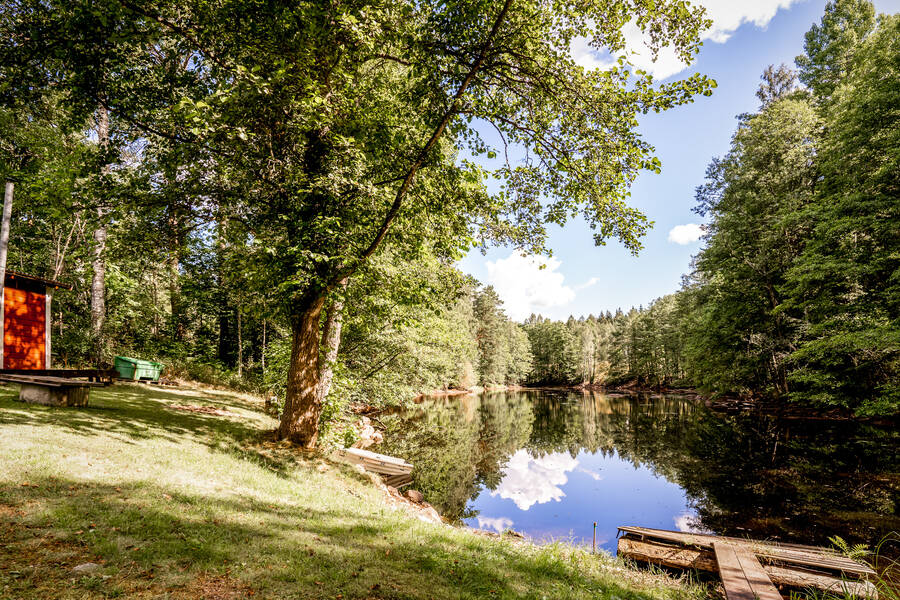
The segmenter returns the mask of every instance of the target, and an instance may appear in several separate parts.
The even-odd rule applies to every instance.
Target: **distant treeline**
[[[665,387],[688,384],[682,333],[676,295],[670,295],[655,302],[647,309],[617,310],[614,315],[608,312],[601,316],[555,321],[532,315],[524,324],[530,342],[533,361],[527,382],[532,385],[606,385],[633,381],[641,386],[654,387]]]

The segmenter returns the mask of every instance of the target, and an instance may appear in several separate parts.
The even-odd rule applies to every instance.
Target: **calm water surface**
[[[784,421],[762,417],[718,415],[694,400],[675,396],[610,396],[599,393],[542,392],[530,391],[428,399],[402,412],[378,418],[388,429],[381,452],[401,456],[415,465],[415,485],[443,515],[481,529],[499,531],[511,528],[538,540],[565,539],[589,545],[596,520],[598,545],[614,552],[617,526],[626,524],[744,536],[749,535],[805,543],[826,543],[830,534],[874,544],[890,531],[900,531],[900,435],[893,429],[851,423]]]

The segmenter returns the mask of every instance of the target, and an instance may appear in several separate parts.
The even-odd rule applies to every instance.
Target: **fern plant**
[[[833,536],[828,538],[829,540],[835,548],[848,558],[855,560],[864,559],[870,555],[870,551],[868,545],[864,544],[856,544],[851,546],[846,540],[839,536]]]

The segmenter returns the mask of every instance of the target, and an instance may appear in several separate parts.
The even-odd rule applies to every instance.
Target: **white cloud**
[[[592,277],[585,282],[576,286],[574,291],[580,291],[586,289],[595,285],[600,282],[600,278],[596,277]]]
[[[585,468],[578,468],[577,471],[587,475],[596,481],[601,481],[605,478],[598,473]]]
[[[702,226],[698,224],[686,224],[673,227],[668,234],[668,241],[681,245],[687,245],[696,242],[703,236],[704,232]]]
[[[578,37],[573,39],[570,45],[570,53],[575,62],[588,70],[597,69],[606,70],[617,63],[609,57],[604,57],[589,45],[588,38]]]
[[[504,472],[504,476],[498,488],[491,492],[492,497],[498,495],[502,498],[512,500],[520,510],[527,511],[532,505],[561,500],[565,495],[561,488],[567,481],[566,472],[571,471],[577,467],[578,461],[567,454],[557,453],[534,459],[524,450],[519,449],[510,459]]]
[[[561,264],[558,259],[526,256],[516,250],[508,258],[486,262],[487,280],[495,289],[502,300],[507,314],[514,320],[523,320],[533,313],[538,313],[545,309],[566,305],[575,299],[575,290],[564,283],[564,275],[556,271]]]
[[[698,4],[706,8],[708,18],[712,19],[713,25],[701,34],[701,39],[724,44],[738,28],[746,22],[761,28],[765,28],[780,9],[786,9],[803,0],[754,0],[750,2],[738,2],[734,0],[694,0],[693,4]],[[646,43],[647,38],[632,21],[622,29],[626,44],[625,53],[634,66],[651,74],[657,79],[664,79],[682,71],[690,66],[681,61],[671,47],[664,47],[659,50],[655,62],[651,52]],[[583,39],[575,39],[571,46],[572,56],[578,63],[588,69],[601,68],[609,68],[613,63],[610,57],[598,53]]]
[[[703,34],[703,38],[719,43],[725,43],[735,31],[744,23],[751,23],[757,27],[765,28],[780,9],[787,9],[803,0],[754,0],[750,2],[736,2],[732,0],[699,0],[699,4],[707,8],[707,16],[713,20],[713,26]]]
[[[660,48],[657,53],[655,59],[651,50],[647,45],[648,38],[632,20],[623,28],[626,44],[625,52],[632,65],[637,69],[646,71],[658,79],[664,79],[682,71],[689,66],[682,62],[673,48],[669,46]]]
[[[686,533],[709,533],[709,531],[700,525],[695,516],[688,513],[687,513],[673,517],[674,524],[677,530]]]
[[[491,529],[495,530],[499,533],[502,533],[512,527],[513,522],[510,518],[502,517],[494,518],[477,516],[478,528],[486,530]]]

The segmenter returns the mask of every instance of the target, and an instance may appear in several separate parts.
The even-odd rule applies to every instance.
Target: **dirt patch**
[[[226,575],[221,576],[201,577],[187,587],[187,597],[198,598],[205,600],[234,600],[242,598],[249,598],[254,596],[255,592],[250,588],[239,581]]]
[[[446,526],[448,523],[429,502],[415,502],[395,488],[384,483],[381,475],[366,471],[361,465],[355,465],[355,469],[368,478],[371,482],[382,494],[385,505],[395,510],[405,511],[422,521]]]
[[[0,520],[4,520],[22,517],[25,516],[25,512],[16,507],[4,504],[0,504]]]
[[[596,384],[580,384],[572,387],[576,389],[587,391],[596,391],[608,393],[625,393],[679,395],[701,398],[702,396],[698,390],[692,388],[680,387],[673,387],[666,385],[653,385],[642,383],[636,380],[630,380],[609,385],[600,383]]]
[[[384,411],[383,407],[379,407],[371,404],[357,402],[349,404],[349,410],[356,415],[368,415],[368,416],[380,414]]]
[[[421,394],[416,398],[439,397],[443,397],[463,395],[468,395],[478,393],[478,391],[470,389],[434,389]],[[497,391],[493,387],[488,391]],[[508,389],[504,387],[499,389],[503,390]]]
[[[169,405],[170,408],[177,410],[196,413],[220,416],[230,416],[230,414],[226,408],[218,408],[207,406],[179,405]]]
[[[0,522],[0,588],[5,597],[14,598],[60,597],[59,590],[68,590],[77,577],[70,572],[76,565],[91,562],[103,562],[83,545],[56,538],[49,530],[38,526],[14,522],[4,517]],[[16,518],[25,515],[22,511],[12,509]],[[9,508],[3,506],[4,515],[9,514]]]

